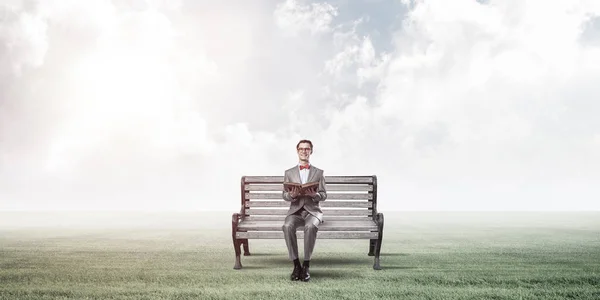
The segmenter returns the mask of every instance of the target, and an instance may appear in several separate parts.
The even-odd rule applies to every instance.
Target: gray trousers
[[[294,260],[298,258],[298,251],[296,231],[298,227],[304,227],[304,260],[306,261],[311,259],[312,254],[315,244],[317,235],[318,227],[320,223],[320,220],[309,213],[306,210],[302,209],[300,211],[294,214],[287,216],[282,227],[283,232],[290,259]]]

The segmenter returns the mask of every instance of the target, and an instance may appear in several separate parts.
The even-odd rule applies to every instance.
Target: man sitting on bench
[[[284,176],[284,189],[282,196],[284,200],[290,202],[290,207],[282,227],[289,256],[295,265],[291,275],[291,280],[295,280],[310,281],[310,276],[309,269],[310,265],[310,261],[316,240],[318,228],[323,219],[323,213],[320,208],[319,202],[326,200],[327,196],[323,170],[317,168],[309,164],[309,158],[313,151],[313,146],[311,140],[301,140],[297,145],[297,152],[299,159],[299,164],[285,171]],[[304,260],[301,267],[298,255],[298,251],[296,229],[304,225]],[[293,184],[303,184],[317,182],[319,187],[316,186],[305,189]]]

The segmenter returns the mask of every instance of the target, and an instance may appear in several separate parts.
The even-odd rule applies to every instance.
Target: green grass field
[[[251,257],[242,257],[243,270],[233,270],[234,257],[230,225],[231,213],[109,214],[104,215],[67,213],[58,214],[0,213],[0,299],[374,299],[600,299],[600,212],[578,213],[485,213],[426,213],[398,212],[386,213],[381,262],[383,271],[372,270],[373,258],[367,256],[368,240],[318,240],[311,266],[312,282],[291,282],[288,278],[292,268],[283,240],[250,240]]]

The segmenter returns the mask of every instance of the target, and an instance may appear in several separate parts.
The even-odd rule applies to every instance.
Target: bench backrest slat
[[[349,208],[372,208],[372,202],[362,201],[323,201],[320,205],[321,209],[322,208],[344,207]],[[291,203],[283,201],[246,201],[246,207],[265,207],[263,208],[272,207],[289,207]]]
[[[356,191],[354,192],[363,191],[373,191],[373,185],[361,184],[332,184],[326,183],[328,193],[329,192],[336,191]],[[283,188],[283,184],[245,184],[245,191],[264,191],[281,192]]]
[[[245,220],[250,221],[284,221],[286,216],[284,215],[253,215],[245,217]],[[368,221],[368,220],[372,221],[372,217],[366,216],[337,216],[333,215],[333,216],[328,215],[325,216],[326,220],[346,221]]]
[[[357,183],[372,184],[374,183],[374,176],[325,176],[325,180],[327,184]],[[245,176],[246,182],[259,183],[282,183],[284,178],[283,176]]]
[[[362,209],[322,209],[324,215],[331,216],[367,216],[371,215],[370,210]],[[246,210],[246,215],[280,215],[285,216],[288,210],[286,209],[260,209],[250,208]]]

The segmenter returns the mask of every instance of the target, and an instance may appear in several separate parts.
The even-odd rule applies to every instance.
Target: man
[[[309,281],[310,277],[309,269],[311,256],[315,245],[318,228],[323,220],[323,214],[318,203],[327,199],[325,182],[322,170],[310,164],[309,160],[310,156],[313,152],[313,146],[311,140],[301,140],[296,147],[299,160],[299,164],[285,171],[284,176],[284,181],[298,183],[319,182],[318,188],[311,189],[303,192],[296,187],[288,191],[284,190],[282,196],[284,200],[290,202],[290,206],[282,228],[284,234],[286,245],[288,249],[289,257],[294,262],[294,268],[291,275],[291,280],[296,280]],[[304,260],[301,266],[298,256],[298,249],[296,232],[297,228],[304,226]]]

